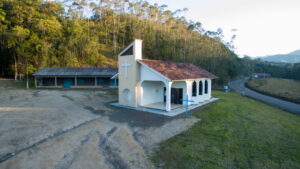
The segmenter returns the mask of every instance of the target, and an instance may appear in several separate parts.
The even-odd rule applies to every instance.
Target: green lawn
[[[212,95],[221,99],[221,100],[208,106],[202,110],[192,115],[203,119],[197,123],[190,129],[160,144],[160,147],[151,158],[158,168],[170,168],[174,169],[179,168],[186,169],[197,168],[289,168],[293,169],[300,168],[300,116],[295,115],[278,109],[257,101],[242,96],[236,93],[226,93],[214,91]]]
[[[277,78],[260,78],[256,79],[253,79],[247,82],[247,86],[250,88],[266,94],[269,95],[287,100],[298,103],[300,104],[300,81],[298,80],[285,79]]]

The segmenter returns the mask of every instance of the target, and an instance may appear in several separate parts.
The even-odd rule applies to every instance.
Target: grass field
[[[252,89],[262,93],[276,97],[294,102],[299,103],[300,103],[300,81],[292,80],[288,79],[272,78],[259,78],[257,79],[253,79],[249,81],[248,80],[247,86]]]
[[[267,168],[300,168],[300,117],[265,104],[242,96],[236,93],[225,93],[214,90],[213,95],[221,100],[192,115],[203,119],[194,125],[191,129],[160,144],[159,148],[151,158],[158,168],[170,168],[174,169],[179,168],[185,169],[190,168]]]

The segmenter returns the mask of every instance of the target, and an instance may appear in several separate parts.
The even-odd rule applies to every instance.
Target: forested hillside
[[[222,40],[222,30],[215,31],[208,31],[203,28],[199,22],[187,21],[181,14],[185,9],[173,12],[166,9],[166,6],[151,5],[145,1],[117,0],[103,0],[92,3],[82,0],[65,0],[59,3],[45,0],[0,0],[0,76],[12,76],[20,73],[25,74],[26,70],[26,64],[28,64],[28,68],[30,74],[44,67],[115,67],[117,64],[117,56],[118,52],[131,42],[135,38],[143,39],[143,52],[144,58],[166,60],[178,62],[189,62],[200,66],[214,73],[221,78],[217,81],[221,84],[226,82],[229,77],[233,77],[253,71],[254,68],[242,59],[238,58],[230,49],[233,47],[231,43],[227,43]]]

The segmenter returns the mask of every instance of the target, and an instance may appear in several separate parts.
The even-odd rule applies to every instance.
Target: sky
[[[190,20],[202,22],[203,27],[207,30],[215,31],[219,28],[223,29],[225,36],[225,40],[229,41],[232,34],[231,29],[237,29],[236,36],[237,34],[236,40],[234,44],[236,48],[235,51],[240,57],[247,55],[253,57],[275,54],[285,54],[300,49],[300,0],[148,0],[149,4],[168,5],[168,9],[174,11],[178,9],[188,8],[189,10],[184,16]]]

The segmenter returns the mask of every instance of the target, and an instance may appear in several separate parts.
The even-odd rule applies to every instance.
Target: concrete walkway
[[[245,95],[250,97],[264,102],[275,106],[287,111],[297,114],[300,114],[300,104],[298,104],[290,102],[276,98],[265,95],[254,91],[246,87],[245,88],[245,83],[249,80],[247,79],[241,79],[243,80],[238,80],[232,81],[229,85],[230,88],[237,92],[242,93],[244,92]]]
[[[112,106],[114,106],[129,109],[140,111],[157,114],[160,115],[168,116],[169,117],[173,117],[183,113],[186,112],[186,106],[184,105],[176,105],[177,107],[173,109],[169,112],[166,111],[161,109],[146,107],[133,107],[120,105],[119,103],[111,103]],[[219,98],[214,98],[212,97],[211,99],[198,104],[195,104],[189,105],[188,109],[189,111],[200,107],[213,102],[219,100]]]

